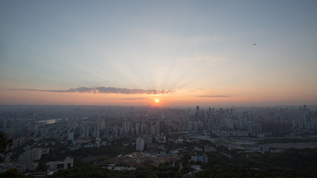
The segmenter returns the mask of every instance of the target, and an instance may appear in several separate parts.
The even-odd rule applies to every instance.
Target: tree
[[[12,139],[10,139],[6,136],[4,132],[0,131],[0,154],[4,154],[4,156],[7,152],[8,145],[9,146],[13,145],[12,144]],[[0,156],[0,162],[3,162],[4,161],[4,157],[2,156]]]
[[[9,170],[8,170],[4,172],[0,173],[0,177],[13,178],[26,178],[26,176],[24,174],[20,173],[15,169],[11,169]]]

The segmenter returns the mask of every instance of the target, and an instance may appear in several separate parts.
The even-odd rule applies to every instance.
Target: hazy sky
[[[317,104],[317,0],[268,0],[180,1],[74,1],[70,0],[42,1],[17,1],[1,0],[0,5],[0,104],[90,104],[184,106],[189,105],[244,105]],[[160,99],[160,103],[154,104],[156,98]]]

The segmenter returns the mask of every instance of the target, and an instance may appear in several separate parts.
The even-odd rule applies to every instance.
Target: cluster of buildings
[[[222,137],[235,136],[256,136],[260,137],[267,136],[283,136],[291,134],[294,131],[307,131],[312,133],[317,130],[317,118],[316,110],[312,111],[305,106],[297,108],[278,108],[274,107],[270,108],[258,108],[254,107],[248,108],[231,108],[223,109],[208,108],[203,110],[198,106],[194,109],[184,109],[153,108],[149,107],[132,108],[108,107],[97,107],[94,112],[83,112],[79,109],[75,110],[78,114],[74,117],[72,112],[55,111],[59,114],[49,114],[34,112],[28,110],[29,114],[15,114],[8,112],[0,112],[0,129],[10,136],[14,140],[13,145],[14,148],[22,145],[30,140],[39,140],[47,138],[52,138],[60,140],[70,140],[96,138],[117,138],[129,136],[134,137],[154,136],[163,133],[179,132],[183,131],[192,132],[200,132],[207,135],[212,134]],[[61,116],[55,118],[52,116]],[[47,117],[39,117],[43,115]]]
[[[234,107],[226,108],[207,108],[201,109],[198,105],[194,108],[185,108],[181,109],[150,107],[124,107],[102,106],[6,106],[0,109],[0,130],[6,133],[9,137],[13,139],[12,149],[19,147],[30,141],[39,141],[47,139],[54,139],[63,142],[71,142],[70,151],[81,148],[100,147],[110,145],[112,140],[129,137],[135,139],[135,150],[143,152],[146,148],[153,147],[153,139],[157,143],[165,143],[168,139],[166,136],[172,133],[187,133],[198,134],[206,136],[223,138],[238,137],[259,137],[316,135],[317,129],[317,108],[308,108],[305,104],[299,107],[261,107],[239,108]],[[43,148],[30,148],[19,156],[17,162],[32,162],[40,159],[43,151]],[[69,157],[62,161],[58,161],[47,163],[51,170],[70,167],[74,164]],[[191,160],[195,161],[208,162],[208,158],[203,155],[193,155]],[[181,137],[174,142],[182,142]]]

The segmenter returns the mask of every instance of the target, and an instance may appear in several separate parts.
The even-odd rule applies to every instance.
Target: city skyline
[[[317,32],[316,13],[317,1],[295,1],[194,1],[119,1],[96,1],[92,2],[78,1],[56,1],[52,2],[32,1],[0,1],[0,105],[20,104],[31,105],[142,105],[161,106],[256,105],[317,105],[317,58]]]

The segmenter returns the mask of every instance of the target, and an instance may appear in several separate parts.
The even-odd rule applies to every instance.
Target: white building
[[[47,166],[49,166],[49,171],[53,171],[57,170],[66,169],[73,167],[73,158],[69,157],[66,157],[64,161],[60,161],[50,162],[46,163]]]

